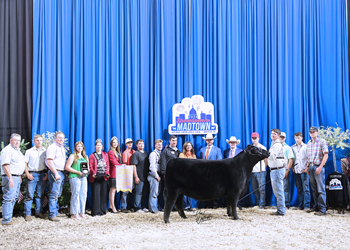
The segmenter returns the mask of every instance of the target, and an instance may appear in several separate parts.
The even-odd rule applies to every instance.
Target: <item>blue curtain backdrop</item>
[[[203,95],[206,101],[213,102],[215,109],[215,119],[220,129],[215,143],[223,150],[228,147],[225,140],[233,135],[242,140],[241,148],[251,143],[250,134],[255,131],[261,135],[261,143],[270,147],[270,129],[278,128],[287,133],[287,144],[295,144],[293,134],[299,131],[304,134],[305,141],[309,140],[308,130],[310,126],[330,125],[335,127],[335,122],[344,129],[349,128],[349,88],[346,10],[346,0],[300,0],[288,1],[266,0],[237,1],[229,0],[87,0],[83,1],[59,0],[36,0],[34,12],[33,128],[32,134],[61,130],[67,135],[71,149],[77,140],[83,141],[89,154],[93,152],[95,139],[101,138],[107,151],[111,136],[117,136],[122,143],[129,137],[135,140],[142,138],[146,143],[146,150],[150,152],[156,139],[161,138],[168,140],[167,128],[172,119],[172,105],[195,94]],[[196,153],[205,144],[201,136],[180,136],[179,149],[185,140],[191,140],[195,145]],[[274,197],[268,184],[267,204],[275,204]],[[296,188],[292,178],[292,204],[296,204]],[[327,165],[327,174],[334,171],[330,159]]]

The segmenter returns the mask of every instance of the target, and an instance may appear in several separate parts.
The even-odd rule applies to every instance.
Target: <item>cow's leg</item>
[[[164,219],[165,223],[169,223],[170,221],[169,222],[170,213],[174,205],[178,195],[175,193],[171,192],[170,193],[168,189],[167,191],[163,193],[164,195],[165,204],[164,211]]]
[[[228,216],[232,216],[232,209],[231,198],[230,197],[226,197],[227,207],[227,214]]]
[[[183,199],[184,195],[182,194],[180,194],[177,199],[175,205],[178,212],[180,216],[184,219],[188,218],[185,215],[183,208]]]
[[[237,204],[239,199],[239,195],[238,194],[234,194],[230,199],[232,208],[233,215],[233,219],[236,220],[240,219],[239,218],[237,214]]]

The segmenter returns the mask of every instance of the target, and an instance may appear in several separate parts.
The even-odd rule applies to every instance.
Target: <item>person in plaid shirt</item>
[[[326,202],[325,179],[325,170],[324,166],[327,161],[328,157],[328,146],[326,141],[318,137],[318,131],[317,127],[310,127],[309,132],[311,139],[307,144],[306,152],[308,157],[306,170],[309,175],[310,183],[312,189],[314,201],[315,203],[314,207],[306,211],[309,213],[315,211],[315,215],[326,215]]]

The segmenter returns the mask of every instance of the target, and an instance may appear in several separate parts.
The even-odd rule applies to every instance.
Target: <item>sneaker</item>
[[[126,213],[130,213],[130,211],[126,209],[121,209],[121,212]]]
[[[145,212],[149,212],[150,211],[146,208],[143,208],[144,213]]]
[[[81,214],[80,212],[79,216],[84,219],[86,218],[85,214]]]
[[[259,209],[265,209],[265,206],[259,206]]]
[[[50,221],[59,222],[60,220],[61,219],[57,218],[57,216],[55,217],[49,218]]]
[[[79,219],[80,217],[78,215],[74,214],[70,216],[72,217],[70,218],[75,219]]]
[[[327,215],[325,214],[327,213],[323,213],[319,211],[318,211],[314,213],[314,215],[323,216]]]
[[[146,213],[142,210],[140,209],[135,212],[137,213]]]
[[[32,221],[32,217],[29,215],[27,216],[25,216],[25,221]]]
[[[156,211],[151,211],[151,213],[156,214],[159,212],[158,210]]]
[[[11,222],[2,224],[4,226],[14,225],[13,224],[12,220]]]
[[[40,213],[35,216],[36,217],[42,219],[46,218],[45,217],[45,215],[44,214],[40,212]]]
[[[277,212],[274,212],[269,215],[278,216],[285,216],[285,214],[281,214]]]

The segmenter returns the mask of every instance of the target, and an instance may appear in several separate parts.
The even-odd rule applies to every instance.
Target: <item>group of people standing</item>
[[[26,221],[32,221],[31,207],[35,196],[35,216],[39,218],[45,218],[42,208],[44,193],[49,182],[49,213],[48,218],[52,221],[59,221],[58,214],[58,199],[61,195],[67,171],[71,191],[70,214],[73,219],[85,218],[85,209],[88,185],[87,178],[91,184],[91,216],[105,215],[107,211],[108,199],[110,203],[108,211],[112,213],[118,213],[115,203],[116,189],[116,166],[124,164],[133,166],[133,171],[135,198],[133,211],[143,213],[148,209],[141,208],[142,193],[145,181],[149,181],[150,187],[148,206],[150,212],[155,213],[159,212],[158,198],[161,180],[164,180],[167,162],[171,159],[178,157],[192,159],[196,159],[196,155],[191,141],[185,142],[181,153],[177,146],[177,136],[170,136],[168,145],[163,150],[163,140],[159,139],[155,141],[155,148],[149,155],[144,150],[144,141],[140,139],[136,141],[137,150],[133,150],[133,140],[129,138],[125,140],[126,150],[121,154],[118,137],[112,137],[108,153],[104,152],[102,140],[97,139],[95,143],[95,152],[88,157],[86,153],[84,144],[80,141],[75,143],[73,152],[66,160],[66,152],[64,148],[65,135],[58,131],[55,135],[55,142],[46,149],[42,146],[43,140],[42,135],[35,135],[33,140],[34,146],[22,154],[19,147],[21,138],[20,134],[12,134],[8,145],[1,151],[1,166],[3,198],[2,225],[11,225],[14,205],[18,197],[21,183],[21,177],[24,171],[28,180],[27,192],[24,203],[24,216]],[[290,171],[294,172],[298,194],[298,207],[319,215],[326,215],[325,171],[324,166],[328,157],[328,147],[326,142],[318,137],[318,131],[317,127],[311,127],[309,132],[311,139],[307,144],[303,143],[303,135],[299,132],[293,134],[296,142],[291,148],[285,142],[286,134],[277,129],[271,130],[272,145],[269,150],[270,156],[254,166],[251,176],[252,187],[255,191],[256,204],[262,209],[266,206],[265,196],[266,167],[269,166],[272,189],[276,197],[277,211],[274,215],[284,215],[290,203]],[[225,141],[230,145],[223,155],[221,149],[213,145],[215,137],[211,134],[207,134],[204,138],[206,146],[200,149],[200,158],[207,160],[217,160],[225,158],[233,158],[243,150],[238,147],[240,141],[234,135]],[[123,192],[121,196],[121,212],[129,213],[127,206],[128,192]],[[266,150],[266,147],[259,143],[260,135],[255,131],[251,136],[253,145]],[[315,207],[310,208],[310,197],[309,180],[312,188],[315,203]],[[191,210],[190,202],[188,197],[184,197],[184,209]],[[221,206],[218,198],[214,203],[214,207]],[[242,203],[238,202],[238,207],[242,210]],[[85,173],[82,168],[87,168]]]

